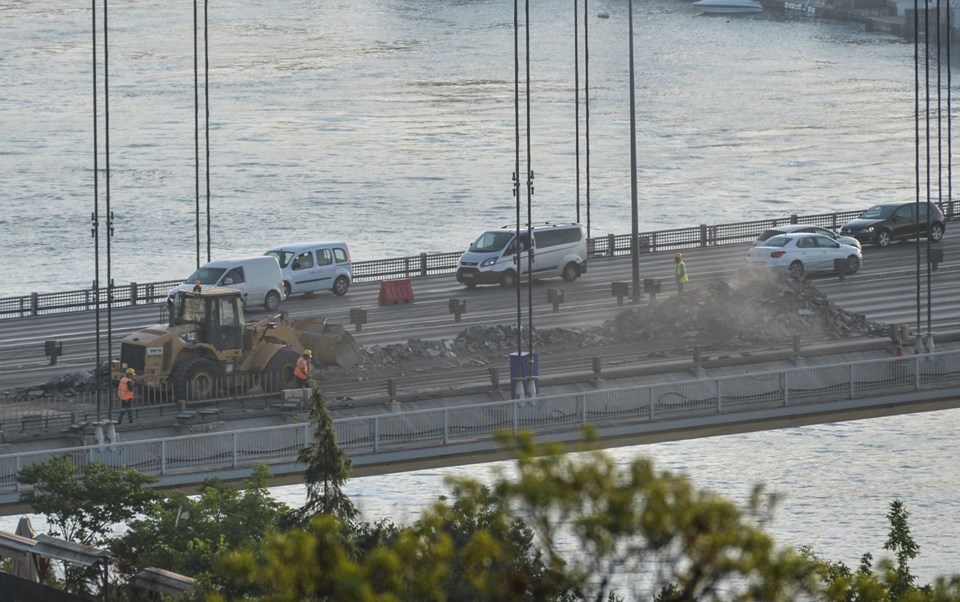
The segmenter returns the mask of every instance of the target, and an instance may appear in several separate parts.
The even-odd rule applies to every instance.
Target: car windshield
[[[278,262],[281,268],[285,268],[293,258],[295,254],[289,251],[273,250],[265,253],[266,256],[270,256],[275,258]]]
[[[860,217],[866,219],[883,219],[890,217],[897,208],[897,206],[883,205],[876,205],[865,211]]]
[[[483,234],[470,246],[469,250],[473,252],[492,252],[499,251],[505,248],[508,243],[514,238],[514,232],[497,232],[491,231]]]
[[[783,231],[778,229],[768,229],[760,234],[757,240],[761,242],[765,241],[774,236],[779,234],[783,234]]]
[[[197,270],[185,281],[185,283],[192,284],[198,281],[204,285],[215,285],[223,274],[226,272],[226,268],[211,268],[205,267]]]

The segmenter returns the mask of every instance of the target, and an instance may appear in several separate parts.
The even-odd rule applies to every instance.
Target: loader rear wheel
[[[294,375],[294,371],[299,354],[292,349],[287,348],[281,350],[275,354],[273,358],[268,362],[263,375],[263,388],[265,392],[275,392],[286,389],[296,388],[296,379]]]
[[[222,367],[216,362],[208,358],[200,357],[185,360],[179,363],[172,372],[170,377],[178,400],[193,401],[213,398],[222,382],[223,376]]]

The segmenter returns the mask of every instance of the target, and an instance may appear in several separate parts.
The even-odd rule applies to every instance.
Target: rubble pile
[[[755,278],[733,285],[721,281],[686,292],[682,299],[663,297],[653,302],[646,300],[598,326],[585,329],[534,329],[534,346],[539,349],[552,346],[577,348],[653,340],[705,341],[733,348],[747,345],[789,343],[795,336],[806,342],[865,336],[888,336],[890,325],[871,321],[835,306],[812,282],[783,276]],[[454,340],[445,339],[429,341],[412,339],[404,344],[364,347],[361,372],[371,366],[389,366],[416,359],[459,358],[458,365],[480,365],[502,359],[503,355],[517,348],[517,330],[515,325],[471,326],[461,331]],[[524,327],[521,333],[522,344],[526,346],[529,335]]]

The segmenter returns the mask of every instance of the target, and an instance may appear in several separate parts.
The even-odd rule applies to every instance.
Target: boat
[[[692,3],[696,7],[706,14],[745,14],[762,12],[763,8],[759,0],[698,0]]]

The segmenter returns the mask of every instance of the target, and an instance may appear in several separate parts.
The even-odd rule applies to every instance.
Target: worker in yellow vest
[[[310,377],[311,370],[312,350],[310,349],[305,349],[300,357],[298,358],[294,372],[294,375],[300,388],[307,388]]]
[[[681,252],[677,251],[674,256],[675,262],[675,274],[678,296],[682,295],[685,283],[688,282],[688,275],[685,263],[683,261]]]

